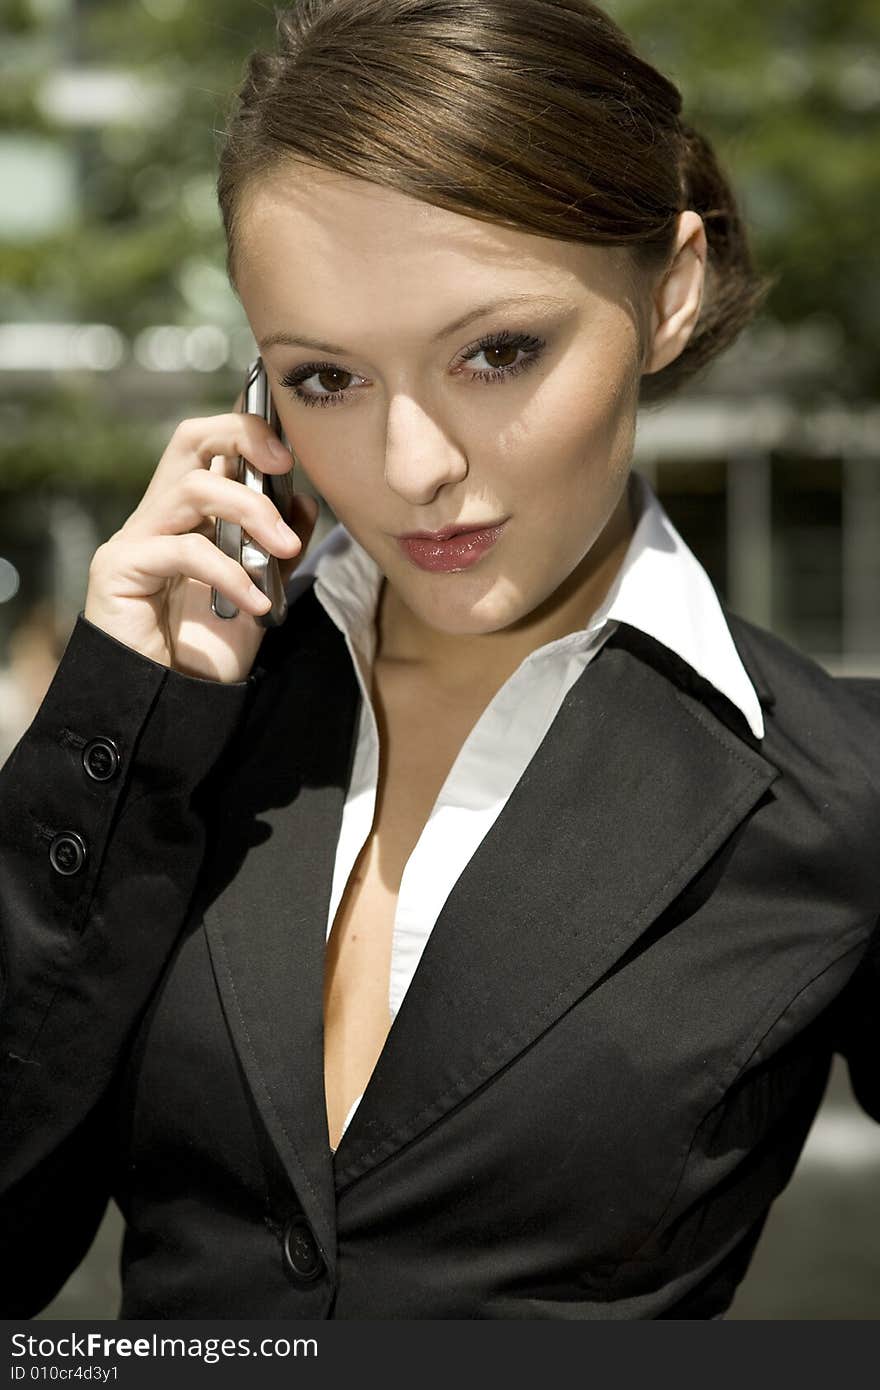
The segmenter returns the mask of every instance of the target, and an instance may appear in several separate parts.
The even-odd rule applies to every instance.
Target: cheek
[[[569,460],[577,458],[599,468],[605,463],[613,464],[621,446],[634,432],[640,380],[637,357],[638,346],[635,334],[628,322],[624,330],[615,319],[606,330],[599,324],[587,350],[573,349],[547,378],[533,398],[521,423],[523,442],[540,449],[546,456]]]
[[[298,467],[340,520],[353,509],[362,510],[365,505],[375,501],[376,489],[363,448],[354,444],[347,448],[340,438],[338,431],[315,431],[314,443],[308,439],[308,430],[304,431],[298,417],[295,413],[289,424],[285,421],[285,431],[298,460]],[[297,425],[299,425],[299,447],[297,443]]]
[[[541,511],[558,513],[577,502],[579,511],[570,518],[575,525],[582,514],[580,505],[586,498],[592,509],[601,511],[606,497],[615,493],[621,474],[630,467],[635,439],[636,395],[631,388],[622,390],[619,377],[612,380],[598,380],[590,393],[568,389],[551,404],[545,402],[522,421],[522,435],[507,459],[506,476],[518,493],[531,492]]]

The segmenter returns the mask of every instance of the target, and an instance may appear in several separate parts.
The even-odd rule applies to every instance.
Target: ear
[[[696,325],[702,304],[708,248],[703,221],[696,212],[689,210],[679,214],[677,233],[671,261],[652,290],[650,311],[651,315],[651,330],[645,353],[645,364],[641,372],[646,375],[660,370],[678,357],[684,349]]]

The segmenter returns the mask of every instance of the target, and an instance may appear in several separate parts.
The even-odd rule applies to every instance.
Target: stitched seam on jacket
[[[733,758],[747,767],[755,777],[761,771],[755,767],[753,758],[745,757],[740,748],[730,746],[728,739],[721,736],[717,728],[707,719],[703,708],[696,697],[687,698],[684,692],[673,683],[674,694],[688,714],[699,722],[709,736],[715,741]],[[781,770],[762,752],[754,750],[753,757],[757,757],[773,769],[776,775],[772,780],[781,775]],[[735,735],[729,733],[729,739],[735,739]]]
[[[761,1030],[744,1059],[728,1079],[716,1081],[717,1093],[715,1098],[702,1113],[693,1130],[674,1189],[659,1219],[635,1252],[615,1266],[611,1278],[621,1269],[640,1260],[641,1253],[662,1227],[680,1191],[688,1170],[689,1160],[701,1128],[717,1106],[745,1072],[750,1062],[765,1040],[806,991],[856,949],[858,945],[848,947],[804,982],[793,996],[788,996],[785,1006],[775,1014],[770,1022],[764,1026],[767,1015],[766,1009],[760,1022],[756,1027]],[[685,1260],[692,1249],[698,1235],[698,1229],[694,1234],[684,1254]],[[778,993],[768,1008],[774,1007],[779,998]]]

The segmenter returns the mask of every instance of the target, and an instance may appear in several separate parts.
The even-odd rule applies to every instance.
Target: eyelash
[[[515,347],[529,354],[507,367],[482,369],[471,374],[472,380],[490,383],[510,379],[535,364],[541,356],[546,345],[545,341],[535,336],[504,330],[498,333],[487,336],[464,352],[461,362],[469,361],[485,350]],[[321,395],[310,395],[297,388],[310,377],[324,371],[335,371],[345,375],[354,375],[331,363],[312,362],[302,365],[281,378],[281,384],[290,390],[293,395],[307,407],[334,405],[346,398],[351,388],[346,388]]]

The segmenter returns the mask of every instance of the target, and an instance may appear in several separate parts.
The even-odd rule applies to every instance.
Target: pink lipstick
[[[452,528],[436,533],[411,533],[397,538],[400,546],[407,558],[420,569],[435,572],[447,572],[465,569],[474,565],[494,546],[506,524],[506,520],[476,529],[463,530]]]

